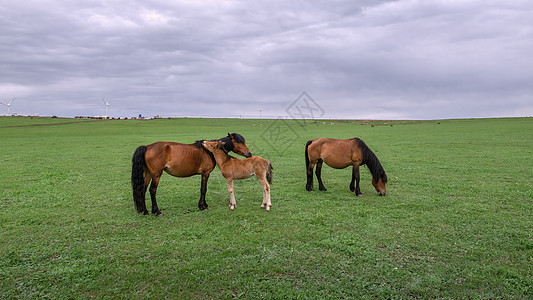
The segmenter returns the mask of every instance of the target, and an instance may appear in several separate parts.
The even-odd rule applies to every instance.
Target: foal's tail
[[[306,167],[306,171],[309,167],[309,164],[310,160],[309,162],[308,148],[309,146],[312,142],[312,140],[308,140],[310,141],[307,141],[305,149],[305,157]]]
[[[267,167],[266,178],[269,184],[272,184],[272,179],[273,171],[272,173],[273,167],[270,161],[267,161]]]
[[[146,146],[139,146],[135,151],[133,155],[132,162],[132,169],[131,180],[133,192],[133,198],[136,208],[139,213],[143,213],[147,211],[145,201],[145,192],[144,171],[146,166],[145,159],[145,155],[147,148]]]

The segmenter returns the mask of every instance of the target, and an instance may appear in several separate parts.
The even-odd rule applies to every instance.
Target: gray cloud
[[[0,101],[18,97],[10,110],[17,113],[67,116],[104,114],[102,99],[111,100],[110,115],[119,116],[145,115],[258,116],[260,108],[267,116],[282,116],[286,107],[305,90],[325,109],[327,118],[436,118],[518,116],[533,115],[533,59],[530,54],[533,47],[533,4],[529,1],[431,1],[411,0],[389,1],[264,1],[259,2],[231,1],[198,2],[194,1],[108,1],[97,3],[90,1],[11,1],[0,6]]]

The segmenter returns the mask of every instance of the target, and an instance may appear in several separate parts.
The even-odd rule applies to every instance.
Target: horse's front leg
[[[349,188],[351,192],[355,192],[355,166],[353,166],[352,171],[352,177]]]
[[[236,206],[236,203],[234,193],[233,182],[233,178],[229,177],[230,178],[227,178],[228,187],[228,191],[230,196],[230,202],[229,206],[230,210],[234,210]]]
[[[360,176],[359,165],[355,165],[353,166],[352,175],[352,180],[350,184],[350,190],[353,192],[355,192],[356,196],[362,196],[362,194],[360,188]],[[356,184],[355,188],[354,186],[354,180]]]
[[[207,184],[210,174],[210,172],[206,172],[201,174],[201,193],[200,198],[198,204],[198,206],[200,210],[204,210],[208,208],[208,206],[205,199],[207,190]]]

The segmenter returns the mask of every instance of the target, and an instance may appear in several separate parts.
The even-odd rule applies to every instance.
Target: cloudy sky
[[[524,116],[533,116],[533,0],[399,0],[395,1],[355,0],[303,1],[274,0],[262,1],[198,1],[142,0],[92,1],[2,0],[0,7],[0,101],[7,102],[16,97],[11,113],[68,116],[105,114],[103,99],[110,101],[109,116],[149,116],[276,117],[291,114],[287,109],[305,92],[319,108],[323,118],[394,119],[419,119]],[[7,107],[0,105],[0,114],[7,114]]]

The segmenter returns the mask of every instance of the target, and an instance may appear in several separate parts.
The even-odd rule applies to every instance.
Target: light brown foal
[[[229,209],[234,210],[236,206],[233,184],[233,179],[245,179],[255,175],[261,183],[263,191],[263,199],[261,209],[266,207],[266,211],[270,211],[271,206],[270,187],[269,183],[272,184],[272,165],[270,161],[257,156],[241,159],[229,156],[223,149],[224,143],[223,141],[204,141],[203,144],[204,148],[213,154],[217,164],[221,171],[222,175],[226,178],[228,185],[228,191],[230,195],[230,200]]]

